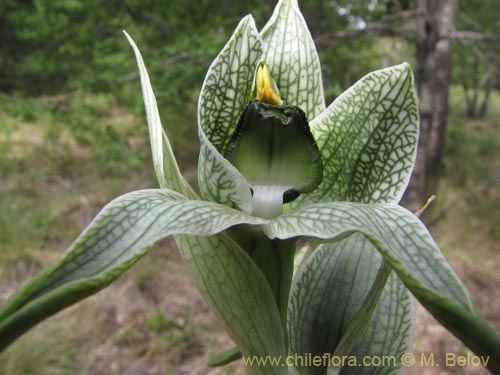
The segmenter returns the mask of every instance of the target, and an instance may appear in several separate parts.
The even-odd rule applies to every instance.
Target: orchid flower
[[[198,126],[201,147],[198,170],[200,197],[181,174],[160,119],[150,80],[138,47],[126,33],[138,63],[152,149],[153,163],[160,188],[131,192],[109,202],[60,258],[28,282],[0,310],[0,349],[39,322],[62,309],[106,287],[142,257],[163,237],[173,235],[188,271],[202,295],[221,320],[237,347],[212,359],[210,365],[221,365],[236,358],[280,358],[281,364],[245,362],[247,374],[281,374],[371,373],[369,367],[348,364],[322,363],[313,366],[286,360],[308,355],[363,356],[401,356],[412,349],[413,315],[412,293],[429,312],[476,353],[490,358],[487,367],[500,373],[500,339],[482,319],[464,287],[450,267],[421,220],[398,203],[408,183],[416,156],[419,122],[413,75],[407,63],[369,73],[326,108],[318,54],[296,0],[280,0],[266,26],[259,33],[251,15],[242,19],[230,39],[209,68],[199,97]],[[403,363],[399,360],[376,373],[389,374],[401,372]]]

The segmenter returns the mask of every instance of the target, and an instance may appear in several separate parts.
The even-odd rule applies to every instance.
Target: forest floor
[[[219,369],[207,369],[206,363],[209,356],[232,346],[231,341],[188,277],[172,239],[168,237],[115,283],[101,292],[43,322],[0,355],[0,373],[8,375],[80,375],[245,374],[240,361]],[[81,133],[86,123],[68,132],[49,124],[52,115],[31,118],[0,112],[0,120],[10,125],[0,131],[0,305],[26,280],[57,257],[71,242],[106,202],[122,193],[156,186],[149,161],[147,136],[144,130],[136,131],[144,122],[112,105],[104,105],[88,119],[96,117],[110,125],[103,130],[124,141],[120,149],[106,149],[99,154],[91,151],[101,134]],[[445,173],[436,192],[438,198],[424,219],[430,221],[445,210],[450,202],[457,202],[450,211],[429,228],[447,259],[467,287],[484,317],[500,334],[500,215],[500,193],[498,185],[470,194],[489,181],[500,168],[498,150],[500,146],[500,96],[494,95],[494,104],[485,120],[467,120],[458,112],[451,112]],[[417,304],[414,351],[417,364],[408,369],[407,375],[489,374],[482,366],[450,366],[446,356],[469,355],[469,351]],[[95,168],[99,161],[116,158],[109,168]],[[195,181],[195,169],[189,166],[185,171],[191,181]],[[460,95],[452,97],[452,108],[459,108]],[[176,148],[185,149],[180,139]],[[55,135],[58,143],[49,141]]]

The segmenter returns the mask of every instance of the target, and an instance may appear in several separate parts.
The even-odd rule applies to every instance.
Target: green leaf
[[[243,356],[251,358],[255,356],[262,358],[273,356],[285,358],[285,340],[279,313],[273,294],[266,279],[261,271],[247,253],[225,234],[210,237],[176,236],[175,238],[188,271],[204,298],[221,319],[228,333],[238,346]],[[287,374],[286,367],[266,365],[247,367],[247,375]]]
[[[248,183],[238,170],[227,161],[223,156],[231,135],[236,127],[239,117],[251,98],[253,78],[261,52],[261,42],[252,17],[247,15],[240,23],[224,48],[210,66],[201,90],[198,108],[198,122],[201,147],[198,168],[198,179],[201,193],[204,198],[251,213],[251,195]]]
[[[448,265],[428,231],[416,216],[402,207],[391,204],[373,204],[369,205],[343,202],[331,202],[312,205],[291,212],[273,220],[265,227],[265,231],[270,237],[284,239],[303,235],[328,240],[337,240],[356,232],[363,234],[377,249],[412,293],[431,313],[439,321],[478,355],[490,356],[490,365],[500,370],[500,360],[497,355],[500,350],[500,339],[491,329],[479,314],[465,288]]]
[[[418,110],[412,73],[408,63],[399,65],[370,73],[336,99],[323,114],[311,121],[311,130],[316,140],[323,159],[324,169],[324,180],[315,191],[299,198],[296,205],[301,206],[320,201],[347,201],[365,203],[398,203],[408,183],[415,159],[418,137]]]
[[[399,359],[402,354],[410,350],[412,327],[412,308],[411,297],[407,289],[395,274],[391,274],[375,308],[365,332],[358,340],[353,349],[341,354],[338,353],[338,345],[359,312],[377,275],[377,271],[382,263],[382,257],[370,243],[362,235],[352,235],[345,240],[334,244],[321,245],[308,261],[293,287],[290,300],[289,311],[290,355],[310,353],[321,356],[325,353],[354,356],[359,364],[365,356],[373,357],[392,356]],[[401,364],[376,367],[349,366],[347,361],[340,374],[394,374]],[[300,374],[326,374],[327,367],[302,367]]]
[[[196,195],[192,189],[181,174],[167,136],[161,124],[156,100],[149,78],[149,76],[140,52],[132,38],[124,31],[124,33],[133,49],[136,58],[139,71],[148,126],[154,167],[159,184],[161,188],[171,189],[181,193],[191,198],[196,198]]]
[[[286,326],[288,303],[290,289],[293,277],[293,267],[295,248],[295,240],[289,240],[284,241],[278,240],[270,240],[264,233],[260,226],[244,225],[239,225],[228,229],[225,233],[239,245],[251,258],[254,263],[262,273],[266,279],[269,287],[272,292],[277,305],[284,331],[286,332]]]
[[[219,232],[235,224],[244,223],[260,224],[264,221],[215,203],[189,200],[177,193],[169,190],[141,190],[124,195],[109,203],[98,215],[62,256],[30,281],[8,301],[0,312],[0,349],[4,348],[17,337],[42,320],[62,309],[102,289],[123,273],[142,257],[156,241],[170,234],[186,234],[206,236]]]
[[[325,108],[322,78],[319,57],[306,23],[298,7],[297,0],[280,0],[276,7],[272,16],[261,32],[264,45],[264,58],[278,87],[281,97],[285,105],[292,105],[300,107],[306,114],[309,121],[319,115]]]

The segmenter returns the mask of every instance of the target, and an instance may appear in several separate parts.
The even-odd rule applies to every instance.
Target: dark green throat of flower
[[[253,214],[258,216],[272,218],[282,213],[283,205],[297,198],[300,194],[309,192],[315,189],[321,182],[323,173],[323,166],[319,150],[311,133],[305,113],[298,107],[275,104],[280,97],[277,92],[274,97],[266,102],[259,100],[254,100],[249,103],[243,112],[229,143],[225,156],[242,174],[252,187],[253,203]],[[270,77],[267,68],[261,62],[256,75],[257,98],[267,96],[259,95],[259,71],[262,67],[262,74],[267,74],[266,81],[275,86]],[[263,88],[269,91],[269,86]]]

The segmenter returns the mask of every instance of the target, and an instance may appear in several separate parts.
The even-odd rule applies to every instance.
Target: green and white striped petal
[[[319,57],[306,23],[300,11],[296,0],[280,0],[276,7],[272,16],[261,32],[264,45],[264,55],[263,59],[269,66],[271,74],[277,85],[284,105],[292,105],[300,107],[306,114],[309,121],[319,115],[325,108],[323,87]]]
[[[124,31],[124,33],[132,47],[135,55],[139,71],[148,126],[152,153],[153,163],[159,186],[162,188],[174,190],[194,199],[196,195],[192,189],[181,174],[170,144],[162,125],[159,115],[156,99],[152,88],[147,70],[139,50],[132,38]]]
[[[399,201],[408,183],[415,159],[418,140],[419,119],[413,76],[409,64],[403,64],[376,71],[367,75],[335,100],[325,112],[311,122],[311,130],[316,140],[322,156],[324,169],[323,181],[315,191],[298,199],[295,206],[303,206],[309,203],[324,201],[347,201],[365,203],[391,203]]]
[[[37,323],[64,308],[106,287],[142,257],[156,241],[170,234],[186,234],[202,236],[209,236],[239,223],[260,224],[266,222],[216,203],[187,199],[178,193],[170,190],[141,190],[124,195],[109,203],[98,215],[62,256],[30,281],[5,304],[0,312],[0,350]]]
[[[358,338],[351,350],[341,354],[337,351],[339,343],[346,333],[360,311],[376,278],[383,259],[370,242],[357,233],[338,243],[321,245],[309,259],[293,286],[289,304],[289,319],[290,355],[305,355],[309,354],[321,356],[325,353],[341,356],[347,355],[356,357],[356,367],[349,367],[347,360],[340,374],[396,374],[399,370],[401,364],[396,362],[387,366],[371,367],[358,366],[366,355],[371,358],[386,356],[400,358],[402,354],[411,351],[413,310],[413,306],[410,293],[393,271],[390,275],[371,316],[362,336]],[[327,367],[300,367],[300,375],[315,374],[327,374]]]
[[[240,23],[224,48],[210,66],[201,90],[198,108],[198,122],[201,147],[198,168],[198,180],[203,197],[247,212],[251,211],[251,198],[250,187],[245,179],[238,170],[231,165],[223,156],[231,136],[245,107],[251,99],[253,82],[255,70],[262,52],[262,44],[252,16],[247,16]]]
[[[283,239],[301,236],[307,236],[329,241],[336,241],[354,233],[361,233],[368,239],[390,265],[411,292],[433,316],[477,354],[493,357],[500,351],[500,339],[481,317],[464,287],[446,261],[426,228],[416,216],[402,207],[392,204],[363,204],[343,202],[328,202],[297,209],[270,221],[264,228],[269,237]]]

